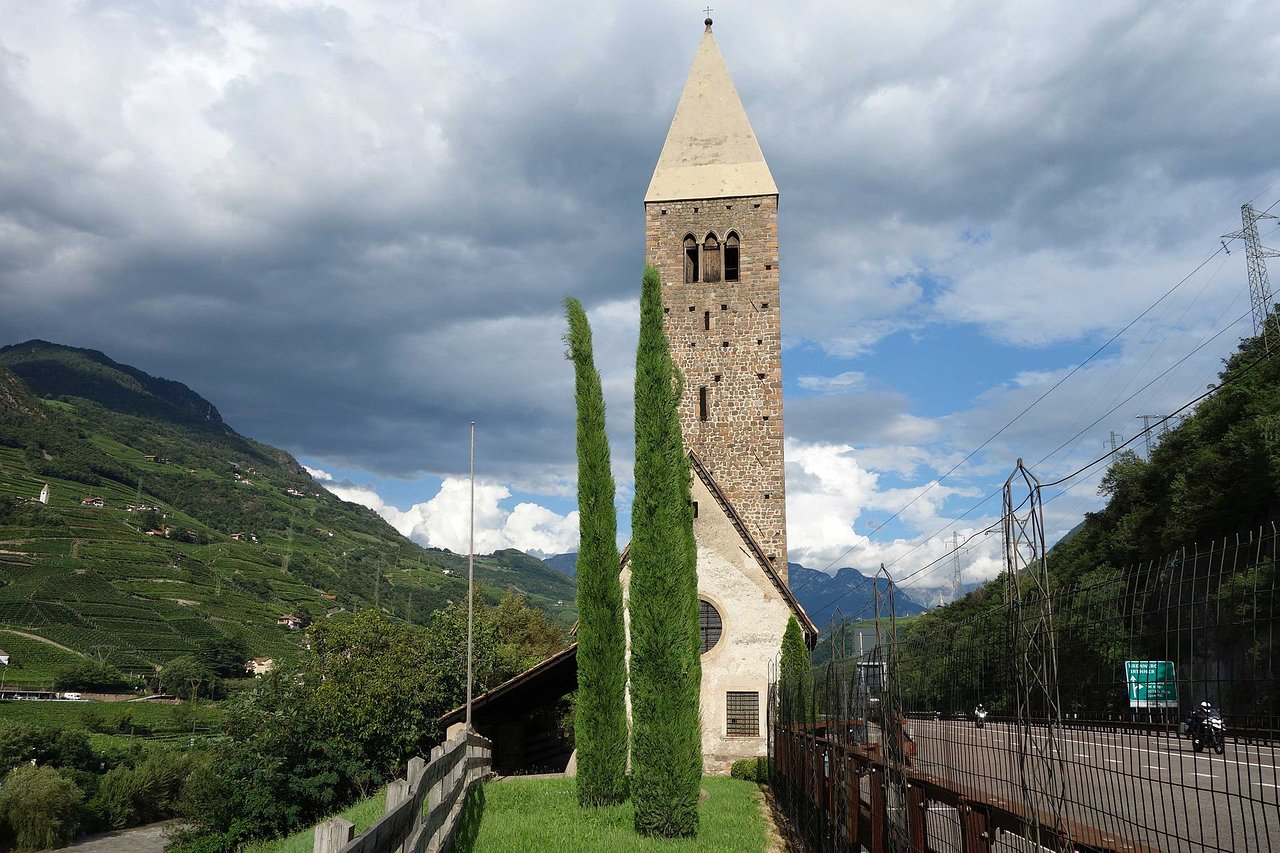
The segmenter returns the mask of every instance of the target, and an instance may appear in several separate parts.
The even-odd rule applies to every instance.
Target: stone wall
[[[777,216],[776,195],[646,203],[646,260],[661,270],[666,327],[675,360],[686,378],[680,417],[686,445],[697,453],[785,581],[787,574]],[[684,238],[691,233],[700,246],[710,232],[723,244],[731,230],[740,238],[740,280],[685,283]],[[701,391],[706,388],[706,420],[702,419]]]

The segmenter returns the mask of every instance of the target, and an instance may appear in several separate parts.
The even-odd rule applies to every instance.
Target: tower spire
[[[645,198],[645,202],[691,199],[777,195],[777,188],[715,40],[710,16],[704,21],[705,29]]]

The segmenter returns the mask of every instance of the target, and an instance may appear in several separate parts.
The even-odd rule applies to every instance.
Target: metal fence
[[[780,805],[812,850],[949,850],[1262,851],[1280,848],[1280,777],[1277,773],[1280,685],[1277,681],[1277,530],[1272,526],[1123,569],[1101,566],[1063,586],[1017,555],[1027,529],[1006,530],[1007,572],[957,604],[911,619],[895,619],[892,583],[877,601],[875,615],[856,626],[833,625],[832,660],[814,672],[813,684],[775,684],[770,696],[770,770]],[[1183,732],[1183,719],[1202,700],[1220,708],[1227,732],[1223,752],[1198,748]],[[973,713],[980,702],[990,711],[980,729]],[[847,640],[861,630],[862,650]]]

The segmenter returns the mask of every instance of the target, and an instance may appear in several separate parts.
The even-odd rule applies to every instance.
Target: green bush
[[[0,819],[18,850],[40,850],[63,846],[73,838],[82,818],[83,810],[83,794],[76,785],[49,767],[25,765],[12,770],[0,785]]]
[[[734,762],[731,767],[730,774],[732,778],[762,783],[767,783],[769,778],[769,769],[768,758],[764,756],[745,759]]]
[[[108,771],[101,779],[94,805],[101,811],[113,828],[121,828],[165,819],[174,815],[184,785],[194,765],[194,759],[185,752],[157,751],[150,754],[143,762],[131,768],[121,766]]]

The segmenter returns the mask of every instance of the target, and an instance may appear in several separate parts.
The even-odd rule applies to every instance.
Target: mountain
[[[961,583],[957,594],[953,595],[950,585],[926,587],[913,585],[907,590],[912,600],[928,609],[948,604],[979,588],[984,585],[986,581]]]
[[[825,632],[834,615],[854,621],[873,619],[876,613],[874,600],[877,582],[853,568],[845,567],[832,574],[811,569],[796,563],[789,563],[789,586],[819,630]],[[897,616],[908,616],[920,613],[928,609],[916,601],[911,594],[900,589],[895,591],[895,608]],[[887,582],[882,580],[879,585],[882,595],[887,592]]]
[[[19,636],[51,656],[77,654],[106,660],[126,670],[142,673],[221,634],[243,638],[254,656],[288,655],[300,635],[276,624],[284,614],[319,619],[330,613],[376,607],[409,621],[425,622],[436,609],[465,600],[467,557],[420,546],[403,537],[371,509],[343,501],[319,486],[289,453],[236,434],[211,403],[186,386],[118,363],[100,353],[35,340],[0,350],[0,648],[18,643]],[[574,580],[519,551],[503,551],[476,559],[476,577],[492,600],[513,589],[567,625],[576,617]],[[36,654],[30,669],[6,668],[7,684],[42,671]],[[47,483],[49,504],[36,500]]]
[[[200,426],[217,431],[229,431],[216,407],[182,383],[152,376],[138,369],[115,362],[99,351],[59,345],[37,339],[0,348],[0,362],[15,373],[37,397],[72,396],[92,401],[115,412],[165,420],[173,423]]]
[[[544,559],[543,562],[560,572],[571,577],[576,577],[576,568],[577,552],[555,555]]]

